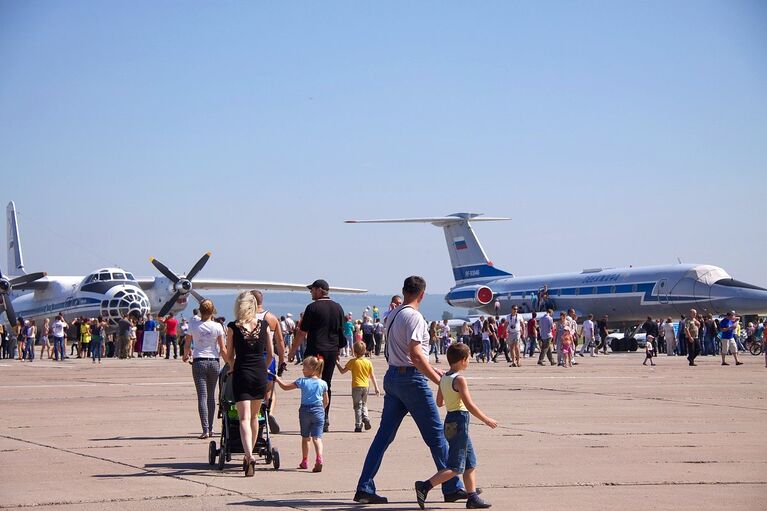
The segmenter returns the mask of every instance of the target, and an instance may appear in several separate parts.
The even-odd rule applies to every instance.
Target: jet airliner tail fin
[[[7,207],[7,271],[9,276],[18,276],[26,274],[24,267],[15,205],[12,200]]]
[[[396,219],[358,220],[350,220],[345,223],[428,223],[443,228],[455,280],[457,284],[491,279],[506,276],[513,276],[511,273],[495,268],[487,256],[469,222],[488,221],[501,221],[510,220],[510,218],[496,217],[483,217],[476,213],[457,213],[443,217],[410,218]]]

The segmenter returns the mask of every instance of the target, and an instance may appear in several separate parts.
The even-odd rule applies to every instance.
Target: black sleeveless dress
[[[259,314],[256,326],[253,331],[249,331],[245,328],[239,326],[234,322],[230,322],[227,326],[232,329],[233,335],[235,358],[233,373],[232,388],[235,401],[258,400],[264,398],[267,386],[267,368],[265,364],[265,357],[266,343],[269,342],[268,323],[263,320],[263,315]]]

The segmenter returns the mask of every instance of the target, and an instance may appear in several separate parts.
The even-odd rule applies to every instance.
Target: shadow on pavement
[[[284,499],[276,500],[259,500],[236,502],[231,502],[227,505],[238,506],[267,507],[306,508],[315,508],[341,510],[364,509],[381,509],[387,511],[412,511],[419,506],[414,502],[396,502],[383,505],[368,505],[356,503],[352,499],[341,501],[334,499]],[[432,503],[428,509],[440,509],[441,507]]]

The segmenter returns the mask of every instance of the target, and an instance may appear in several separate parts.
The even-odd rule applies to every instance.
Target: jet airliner
[[[594,268],[577,272],[520,277],[496,267],[488,258],[471,226],[472,222],[505,221],[510,218],[485,217],[475,213],[458,213],[442,217],[365,220],[350,220],[346,223],[426,223],[443,228],[455,280],[455,284],[444,298],[450,306],[478,309],[491,314],[495,313],[496,300],[500,305],[500,314],[508,314],[513,304],[525,311],[540,310],[548,306],[560,312],[572,308],[581,316],[590,313],[598,318],[608,314],[611,327],[633,326],[650,316],[655,318],[676,317],[694,308],[700,313],[718,315],[734,310],[742,315],[767,313],[767,289],[734,279],[721,267],[703,264],[682,264],[658,266],[618,268]]]

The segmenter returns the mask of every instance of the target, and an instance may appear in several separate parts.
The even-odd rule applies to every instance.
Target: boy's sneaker
[[[427,495],[431,488],[428,487],[428,483],[425,481],[416,481],[414,485],[418,504],[421,509],[425,509],[425,503]]]
[[[370,430],[372,426],[369,419],[367,418],[363,418],[362,420],[364,427],[365,430]]]
[[[461,489],[451,493],[444,494],[444,501],[448,503],[456,502],[460,500],[465,500],[469,498],[470,495],[465,489]],[[481,494],[483,490],[478,486],[475,491],[477,495]]]
[[[474,494],[469,497],[466,503],[466,509],[484,509],[489,508],[493,505],[481,499],[478,495]]]
[[[360,426],[355,426],[354,432],[357,433],[362,432],[362,427]]]

